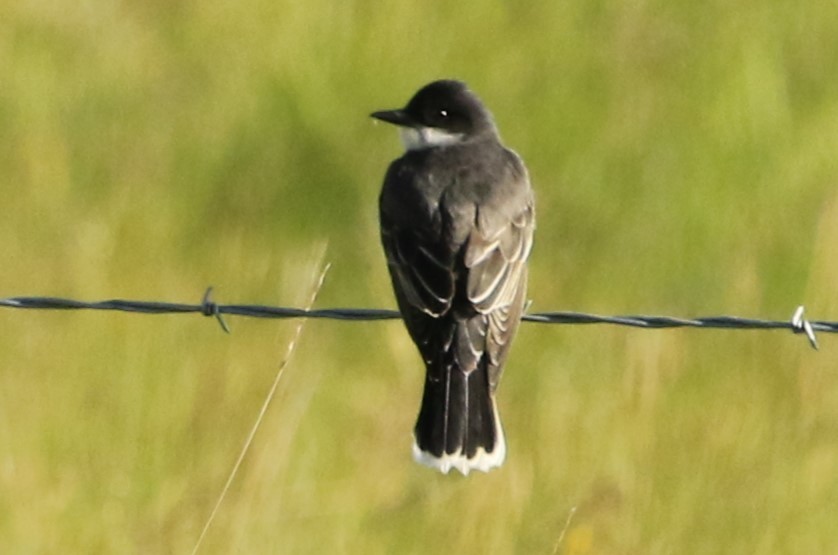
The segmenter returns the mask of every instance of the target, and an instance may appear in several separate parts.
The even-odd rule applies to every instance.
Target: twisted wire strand
[[[150,314],[197,313],[216,318],[224,330],[230,332],[222,316],[231,315],[245,317],[278,319],[291,318],[308,318],[353,321],[371,321],[399,319],[398,311],[385,309],[347,308],[306,309],[291,307],[280,307],[251,304],[218,304],[211,300],[212,288],[208,288],[200,304],[192,304],[150,301],[138,301],[118,299],[88,302],[54,297],[21,296],[0,299],[0,307],[25,309],[78,310],[101,310],[120,311]],[[626,315],[608,316],[570,311],[557,311],[530,313],[523,315],[523,321],[544,324],[582,325],[587,324],[607,324],[648,329],[658,329],[688,327],[711,329],[787,329],[797,333],[805,334],[813,348],[819,348],[814,332],[838,333],[838,321],[810,321],[804,318],[804,308],[799,306],[790,320],[767,320],[724,315],[706,317],[688,318],[654,315]]]

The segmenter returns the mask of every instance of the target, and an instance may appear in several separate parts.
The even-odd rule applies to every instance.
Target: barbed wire
[[[25,309],[78,310],[103,310],[132,312],[148,314],[199,313],[205,316],[215,317],[225,332],[230,332],[223,315],[271,319],[308,318],[354,321],[369,321],[399,319],[399,311],[384,309],[343,308],[311,309],[244,304],[217,304],[211,299],[212,287],[206,290],[200,304],[123,300],[119,299],[89,302],[53,297],[13,297],[0,299],[0,307]],[[790,320],[768,320],[726,316],[687,318],[651,315],[629,315],[607,316],[570,311],[556,311],[525,314],[521,320],[532,323],[581,325],[586,324],[607,324],[648,329],[657,329],[687,327],[710,329],[786,329],[806,336],[814,349],[819,349],[815,332],[838,333],[838,321],[809,321],[804,316],[804,306],[798,306]]]

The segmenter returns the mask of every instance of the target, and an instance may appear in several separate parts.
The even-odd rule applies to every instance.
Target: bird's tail
[[[466,475],[473,469],[485,472],[502,464],[506,453],[505,441],[494,396],[488,380],[487,360],[483,359],[473,371],[465,373],[456,364],[446,363],[444,369],[433,371],[428,369],[421,408],[414,431],[413,455],[416,461],[445,473],[454,468]]]

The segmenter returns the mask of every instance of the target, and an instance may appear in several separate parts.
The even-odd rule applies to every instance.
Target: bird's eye
[[[446,110],[441,110],[440,109],[439,114],[442,118],[447,118],[448,116],[448,111]]]

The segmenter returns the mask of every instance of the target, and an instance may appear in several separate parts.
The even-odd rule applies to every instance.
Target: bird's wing
[[[484,351],[490,358],[489,378],[492,388],[496,387],[504,360],[511,340],[514,336],[523,310],[526,292],[527,271],[526,262],[532,246],[534,223],[533,203],[528,202],[523,210],[502,226],[488,229],[480,226],[481,218],[469,237],[465,258],[465,265],[468,269],[467,295],[475,310],[484,315],[483,339],[476,336],[470,338],[472,343],[482,344]]]
[[[382,219],[382,241],[396,292],[414,308],[428,315],[436,317],[446,312],[451,304],[455,292],[454,275],[452,271],[453,255],[442,242],[430,240],[416,230],[400,228],[396,225],[389,225]]]
[[[478,214],[478,223],[469,236],[464,260],[468,273],[467,295],[470,301],[479,313],[488,314],[510,305],[516,297],[516,293],[523,282],[525,264],[531,250],[534,224],[533,204],[528,203],[521,212],[501,226],[488,226],[480,225],[481,219]]]

